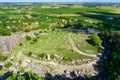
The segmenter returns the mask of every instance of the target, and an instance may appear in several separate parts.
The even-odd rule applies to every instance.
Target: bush
[[[45,54],[43,53],[38,55],[40,58],[44,58]]]
[[[53,53],[51,56],[52,59],[55,59],[55,55]]]
[[[31,40],[32,39],[31,36],[26,36],[26,40]]]
[[[26,32],[30,32],[30,30],[28,29],[23,30]]]
[[[26,69],[22,68],[21,67],[20,72],[24,73],[26,71],[24,70]]]
[[[28,57],[31,57],[32,53],[30,50],[27,54]]]
[[[17,30],[18,29],[14,28],[13,27],[12,32],[17,32]]]
[[[19,62],[20,65],[22,62],[21,60],[17,62]]]
[[[39,31],[39,33],[43,33],[43,31]]]
[[[9,68],[12,64],[13,63],[7,62],[4,66],[4,67]]]
[[[23,46],[23,44],[21,43],[19,43],[19,46]]]
[[[36,36],[40,34],[38,33],[34,33],[35,36],[36,34]]]
[[[8,58],[6,56],[0,54],[0,61],[4,61]]]
[[[92,76],[90,74],[86,74],[85,77],[87,80],[92,80]]]
[[[30,42],[30,44],[36,44],[34,42]]]
[[[63,61],[72,61],[72,59],[67,57],[63,57]]]
[[[0,35],[5,36],[10,36],[11,34],[11,32],[9,30],[5,29],[0,29]]]
[[[33,38],[33,42],[38,42],[37,38]]]

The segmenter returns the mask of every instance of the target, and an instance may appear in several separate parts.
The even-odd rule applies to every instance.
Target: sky
[[[0,2],[119,2],[120,4],[120,0],[0,0]]]

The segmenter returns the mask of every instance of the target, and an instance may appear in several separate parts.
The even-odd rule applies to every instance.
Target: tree
[[[83,27],[83,25],[78,21],[73,25],[75,29],[79,29]]]
[[[17,74],[12,72],[10,76],[9,74],[9,77],[5,80],[42,80],[44,79],[35,74],[30,71],[30,72],[25,73],[24,76]]]
[[[22,76],[20,76],[14,73],[11,73],[13,74],[6,79],[9,80],[24,80],[26,79]]]
[[[91,39],[91,43],[95,46],[100,46],[102,44],[102,40],[96,35],[98,34],[91,34],[90,39]]]
[[[32,39],[31,36],[26,36],[26,40],[30,40],[29,41]]]
[[[106,74],[107,72],[107,77],[105,74],[105,78],[107,78],[104,80],[120,80],[120,68],[119,70],[120,66],[119,63],[120,65],[120,36],[118,32],[111,32],[111,34],[107,35],[105,35],[105,38],[109,40],[106,40],[110,42],[108,42],[109,44],[108,43],[109,47],[105,46],[105,51],[106,51],[105,55],[106,53],[106,58],[103,58],[103,61],[102,61],[104,65],[105,69],[104,67]]]

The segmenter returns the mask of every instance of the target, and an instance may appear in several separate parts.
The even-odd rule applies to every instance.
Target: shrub
[[[36,44],[34,42],[30,42],[30,44]]]
[[[63,61],[72,61],[72,59],[67,57],[63,57]]]
[[[38,33],[34,33],[35,36],[36,34],[36,36],[40,34]]]
[[[26,32],[30,32],[30,30],[28,29],[23,30]]]
[[[11,64],[13,63],[8,62],[4,65],[4,67],[8,68],[13,65]]]
[[[28,57],[31,57],[32,53],[30,50],[27,54]]]
[[[92,76],[90,74],[86,74],[85,77],[87,80],[92,80]]]
[[[38,42],[37,38],[33,38],[33,42]]]
[[[6,56],[0,54],[0,61],[4,61],[8,58]]]
[[[12,32],[17,32],[17,30],[18,29],[14,28],[13,27]]]
[[[0,35],[5,36],[10,36],[11,34],[11,32],[9,30],[5,29],[0,29]]]
[[[20,64],[23,62],[21,60],[17,62]]]
[[[44,58],[45,54],[43,53],[38,55],[40,58]]]
[[[21,67],[20,72],[24,73],[26,71],[24,70],[26,69],[22,68]]]
[[[21,43],[19,43],[19,46],[23,46],[23,44]]]
[[[55,55],[53,53],[51,56],[52,59],[55,59]]]
[[[39,31],[39,33],[43,33],[43,31]]]
[[[31,40],[32,39],[31,36],[26,36],[26,40]]]

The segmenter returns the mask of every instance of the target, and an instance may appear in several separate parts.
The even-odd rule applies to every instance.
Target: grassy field
[[[90,34],[87,34],[86,31],[89,28],[93,28],[97,31],[100,31],[101,33],[105,31],[113,30],[113,33],[120,33],[119,28],[120,30],[120,7],[110,6],[93,6],[93,7],[86,5],[87,6],[73,5],[66,5],[70,7],[50,8],[43,8],[39,6],[34,6],[32,5],[28,6],[18,5],[20,6],[15,5],[14,7],[12,6],[7,6],[4,8],[0,8],[0,36],[7,36],[12,34],[19,35],[17,32],[25,36],[24,37],[18,44],[17,44],[11,48],[11,49],[6,56],[8,58],[5,62],[6,68],[2,68],[0,75],[4,73],[10,69],[8,67],[12,66],[13,70],[14,68],[19,69],[15,71],[29,70],[27,68],[31,67],[30,68],[30,70],[35,70],[32,68],[40,68],[44,70],[45,68],[48,72],[49,70],[44,67],[39,66],[43,64],[40,63],[44,63],[45,66],[50,67],[54,65],[61,64],[66,66],[71,65],[77,67],[77,65],[82,65],[86,64],[89,68],[90,64],[93,68],[93,66],[90,62],[94,61],[97,57],[96,56],[98,52],[99,54],[98,46],[94,46],[88,42]],[[6,41],[2,43],[5,45],[9,44],[7,42],[7,41]],[[90,70],[84,70],[84,66],[83,65],[83,69],[86,73]],[[118,18],[110,20],[111,16],[113,18]],[[84,32],[77,32],[78,30],[82,31]],[[46,65],[46,61],[47,63],[49,65]],[[74,31],[75,29],[75,32],[71,32]],[[8,47],[10,46],[5,46]]]
[[[80,51],[90,54],[94,54],[98,53],[98,49],[94,46],[89,44],[87,41],[88,39],[89,41],[88,35],[82,34],[78,34],[80,33],[76,34],[72,34],[72,37],[76,45]]]
[[[22,46],[17,45],[14,49],[15,53],[18,53],[20,49],[21,50],[23,47],[23,49],[22,53],[27,55],[30,52],[32,52],[33,55],[37,55],[38,56],[42,54],[50,54],[50,55],[54,54],[58,55],[62,57],[74,59],[80,59],[89,58],[89,57],[81,55],[71,50],[73,49],[69,40],[69,39],[68,35],[71,34],[73,35],[73,39],[77,40],[75,42],[76,45],[80,45],[82,47],[79,47],[79,51],[80,50],[88,54],[94,54],[98,53],[97,49],[98,48],[94,47],[85,41],[85,38],[89,37],[85,34],[78,34],[65,31],[51,31],[53,32],[45,33],[41,33],[38,35],[36,36],[40,37],[36,40],[38,40],[38,42],[34,42],[34,44],[32,44],[30,43],[34,41],[31,40],[29,41],[25,39],[20,42],[25,46],[20,47]],[[86,45],[84,45],[80,43],[84,43]]]
[[[0,26],[1,26],[0,30],[4,29],[3,28],[7,29],[10,27],[9,31],[13,31],[15,29],[19,31],[20,30],[24,30],[26,26],[32,26],[34,30],[45,29],[43,30],[50,29],[59,27],[61,27],[60,24],[63,24],[63,19],[70,23],[74,24],[79,22],[82,26],[82,28],[80,25],[80,29],[86,29],[90,27],[90,28],[92,27],[98,29],[102,28],[104,31],[104,29],[119,28],[119,26],[120,20],[109,20],[106,18],[118,16],[120,14],[118,10],[120,8],[113,7],[113,9],[112,9],[108,7],[89,7],[83,6],[81,7],[62,7],[57,9],[55,8],[46,8],[34,7],[30,9],[25,9],[27,8],[22,9],[21,8],[19,13],[19,9],[10,9],[12,8],[4,9],[0,9]],[[23,42],[21,42],[25,45],[24,47],[22,46],[25,50],[23,50],[23,53],[26,54],[30,52],[31,52],[36,55],[43,54],[57,54],[61,56],[72,58],[72,59],[85,58],[86,56],[81,55],[71,51],[72,48],[69,42],[69,40],[68,35],[71,33],[62,31],[63,32],[52,31],[54,32],[47,33],[43,33],[39,34],[39,38],[37,43],[36,41],[35,44],[31,44],[32,40],[31,41],[23,40]],[[81,34],[72,33],[72,37],[78,49],[83,52],[90,54],[94,54],[98,53],[98,52],[97,48],[89,44],[86,40],[87,38],[88,40],[88,35],[83,34],[79,33]],[[22,48],[18,46],[17,48],[16,46],[16,52],[18,52],[19,48]],[[100,22],[103,22],[107,24],[108,25],[104,25]],[[89,20],[91,22],[86,22],[85,20]],[[27,23],[27,25],[23,25],[23,23]],[[70,20],[72,21],[74,22],[70,22]],[[34,51],[31,51],[32,50]]]

